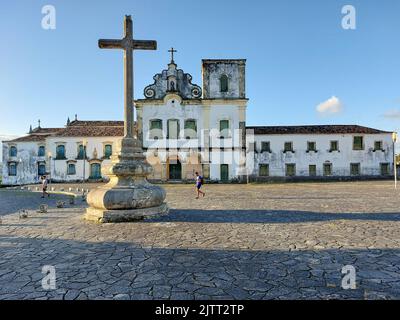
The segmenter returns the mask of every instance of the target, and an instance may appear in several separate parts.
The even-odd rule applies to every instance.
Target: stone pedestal
[[[124,137],[121,143],[121,153],[112,156],[112,166],[109,170],[109,175],[110,181],[105,185],[92,190],[87,197],[87,201],[90,206],[87,210],[84,219],[102,223],[115,222],[128,222],[150,217],[166,214],[168,213],[168,206],[164,202],[166,195],[164,189],[159,186],[150,184],[145,178],[152,173],[153,168],[146,161],[137,139]]]

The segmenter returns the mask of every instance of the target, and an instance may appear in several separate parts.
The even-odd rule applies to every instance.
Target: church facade
[[[192,76],[179,69],[172,58],[166,69],[153,77],[154,82],[144,89],[144,98],[135,101],[137,120],[135,124],[135,133],[142,142],[147,161],[155,168],[150,180],[163,182],[192,180],[197,170],[209,181],[257,181],[305,179],[361,178],[370,177],[381,178],[393,175],[394,146],[392,140],[392,132],[384,131],[355,125],[254,127],[246,126],[247,100],[245,88],[246,59],[208,59],[202,61],[202,86],[192,83]],[[43,128],[39,125],[23,137],[9,141],[3,141],[3,184],[12,185],[37,183],[42,175],[47,175],[52,181],[67,182],[87,180],[98,181],[106,179],[106,173],[111,163],[110,156],[119,150],[119,142],[124,133],[122,121],[81,121],[76,118],[63,128]]]

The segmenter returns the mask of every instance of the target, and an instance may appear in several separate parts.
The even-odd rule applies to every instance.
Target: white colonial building
[[[247,99],[245,88],[245,60],[203,60],[202,71],[202,87],[192,83],[192,76],[180,70],[172,59],[167,68],[153,77],[154,83],[144,89],[144,99],[135,100],[137,115],[135,131],[141,141],[148,161],[153,165],[154,171],[150,179],[157,181],[178,181],[193,180],[195,170],[199,171],[208,181],[264,181],[273,180],[358,178],[373,177],[380,178],[393,175],[394,151],[391,132],[353,125],[253,127],[246,126]],[[68,121],[64,128],[32,128],[27,136],[3,142],[3,184],[8,185],[36,183],[44,173],[53,181],[65,181],[100,180],[105,178],[105,170],[110,164],[110,155],[119,150],[119,142],[123,134],[123,121],[79,121],[76,116],[74,121]]]
[[[392,133],[355,125],[329,125],[325,126],[247,127],[248,136],[247,163],[248,172],[251,180],[271,180],[283,177],[287,179],[321,179],[355,177],[387,177],[393,174],[393,148]]]

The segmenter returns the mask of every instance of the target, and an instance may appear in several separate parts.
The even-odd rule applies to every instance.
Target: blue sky
[[[45,127],[63,126],[68,116],[72,119],[77,112],[79,119],[123,119],[122,52],[118,50],[100,50],[97,45],[98,38],[121,38],[124,14],[131,14],[134,20],[134,31],[136,39],[153,39],[158,41],[158,51],[139,51],[135,53],[135,98],[143,98],[143,87],[153,82],[152,77],[166,67],[169,60],[168,50],[172,45],[178,50],[175,60],[180,68],[193,75],[193,82],[201,85],[201,58],[247,58],[247,95],[249,99],[247,118],[248,125],[341,124],[359,124],[387,130],[400,130],[400,1],[396,0],[336,0],[298,0],[262,1],[250,0],[198,1],[176,0],[85,1],[63,0],[29,1],[15,0],[0,4],[0,136],[24,134],[31,124],[35,127],[39,118]],[[356,8],[357,30],[344,30],[341,26],[342,17],[341,8],[348,3]],[[48,3],[56,7],[56,30],[41,29],[42,7]],[[316,107],[326,101],[333,102],[341,106],[335,113],[321,116]]]

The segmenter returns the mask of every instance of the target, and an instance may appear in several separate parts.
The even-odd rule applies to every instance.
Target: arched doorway
[[[182,178],[182,166],[179,160],[175,160],[175,161],[169,163],[169,179],[172,180],[181,180]]]

